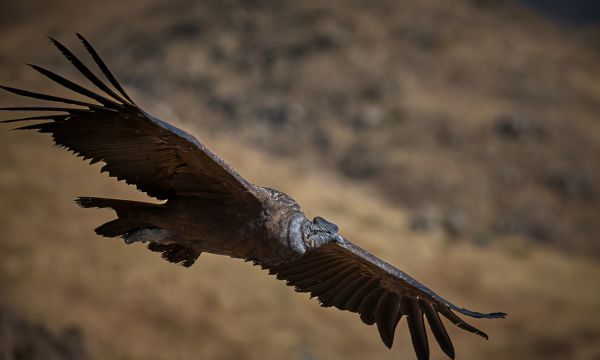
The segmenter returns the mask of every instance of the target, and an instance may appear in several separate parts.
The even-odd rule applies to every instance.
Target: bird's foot
[[[167,230],[162,229],[158,228],[146,228],[133,231],[125,235],[124,240],[125,244],[132,244],[136,242],[144,243],[149,242],[162,243],[164,244],[168,234]]]

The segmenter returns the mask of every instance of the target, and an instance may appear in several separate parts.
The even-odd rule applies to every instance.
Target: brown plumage
[[[454,312],[476,318],[502,318],[504,313],[480,313],[461,308],[444,299],[408,275],[353,244],[338,234],[337,226],[319,217],[309,221],[295,201],[279,191],[251,184],[191,135],[145,112],[133,102],[91,45],[78,33],[79,38],[112,88],[59,42],[51,39],[57,48],[97,89],[92,91],[44,68],[31,65],[39,73],[92,101],[88,102],[59,97],[3,86],[2,89],[22,96],[69,105],[60,107],[42,106],[4,108],[0,110],[42,112],[46,114],[2,121],[6,123],[29,121],[36,122],[17,128],[50,134],[56,144],[93,163],[103,162],[102,172],[133,185],[150,196],[164,201],[161,205],[126,200],[83,197],[76,200],[84,208],[111,208],[117,213],[117,218],[96,228],[97,234],[108,237],[122,237],[128,243],[147,242],[150,250],[160,252],[166,260],[189,267],[194,263],[203,251],[244,259],[262,267],[300,292],[308,292],[324,306],[357,313],[366,325],[376,325],[384,345],[391,349],[398,321],[405,317],[418,360],[430,358],[425,319],[443,352],[454,359],[454,348],[440,318],[440,314],[458,327],[487,338],[486,334],[460,319]]]

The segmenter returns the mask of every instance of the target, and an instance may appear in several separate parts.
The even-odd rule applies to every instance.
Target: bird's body
[[[50,134],[56,144],[93,163],[104,162],[103,172],[134,185],[141,191],[163,202],[158,204],[106,198],[82,197],[76,200],[81,207],[111,208],[116,212],[117,218],[98,227],[95,232],[106,237],[121,237],[128,243],[147,243],[150,250],[159,252],[169,261],[189,267],[205,252],[246,260],[262,267],[300,292],[308,292],[325,307],[330,306],[359,314],[362,321],[368,325],[376,324],[382,340],[391,349],[396,325],[405,316],[418,359],[428,359],[429,347],[425,325],[425,318],[438,344],[449,357],[454,358],[453,346],[441,320],[440,314],[458,327],[487,338],[484,333],[460,319],[454,312],[476,318],[504,318],[504,313],[479,313],[456,306],[400,270],[353,244],[341,235],[337,226],[319,217],[308,220],[300,207],[290,196],[276,190],[251,184],[191,135],[147,113],[132,101],[93,48],[84,38],[78,35],[98,67],[112,86],[108,86],[62,44],[52,40],[65,57],[101,92],[92,91],[44,68],[32,65],[41,74],[96,103],[58,97],[4,86],[4,90],[23,96],[70,105],[66,107],[43,106],[0,108],[7,111],[40,111],[47,114],[2,121],[6,122],[39,121],[33,124],[17,128]]]
[[[287,195],[276,190],[256,186],[253,193],[261,202],[260,211],[235,214],[224,210],[222,205],[201,197],[189,196],[176,196],[160,205],[101,198],[78,198],[78,203],[84,207],[117,208],[119,215],[119,221],[123,227],[116,230],[113,226],[97,228],[99,235],[114,236],[116,231],[128,242],[156,243],[167,247],[180,248],[192,256],[196,256],[204,252],[252,261],[263,266],[273,266],[302,255],[310,246],[310,242],[306,237],[310,228],[311,221],[307,219],[299,205]]]

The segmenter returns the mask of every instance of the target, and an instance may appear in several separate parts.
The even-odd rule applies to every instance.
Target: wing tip
[[[0,84],[0,88],[4,90],[9,92],[13,92],[12,90],[16,89],[5,85]]]
[[[488,318],[505,318],[509,315],[507,313],[501,312],[493,312],[488,314]]]
[[[55,47],[57,47],[62,53],[62,48],[64,48],[64,45],[58,41],[58,40],[53,37],[49,35],[47,35],[47,37],[52,43]]]
[[[135,103],[126,92],[116,78],[109,69],[93,46],[91,44],[84,36],[79,33],[76,33],[77,38],[79,39],[93,59],[105,76],[117,91],[126,99],[133,105],[135,106]]]
[[[84,42],[88,42],[87,40],[81,33],[77,32],[75,33],[77,38],[81,41]]]
[[[387,329],[385,328],[385,324],[380,321],[377,321],[377,326],[380,337],[385,346],[389,349],[392,349],[393,345],[395,332],[395,328],[398,324],[394,324],[392,329]]]
[[[474,318],[496,319],[501,318],[505,318],[509,315],[508,314],[504,312],[499,312],[483,313],[466,309],[467,308],[452,308],[455,310],[464,315]]]

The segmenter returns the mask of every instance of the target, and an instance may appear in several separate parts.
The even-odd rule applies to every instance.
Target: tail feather
[[[132,226],[132,224],[129,224],[126,220],[118,218],[108,222],[96,228],[95,231],[98,235],[111,238],[118,237],[126,237],[129,233],[138,229],[139,227]]]
[[[126,210],[148,208],[163,207],[163,204],[157,204],[135,201],[119,199],[104,198],[94,197],[79,197],[74,200],[80,207],[85,208],[110,208],[116,211],[120,217]]]
[[[117,212],[118,218],[104,224],[95,229],[96,233],[101,236],[113,238],[118,237],[122,238],[129,244],[139,240],[132,240],[131,237],[145,229],[158,229],[160,228],[148,222],[143,222],[136,220],[130,218],[132,209],[134,212],[164,207],[162,204],[156,204],[127,200],[92,197],[78,197],[75,201],[80,206],[84,208],[110,208]],[[187,267],[193,265],[202,252],[177,242],[169,243],[152,242],[155,240],[149,240],[148,249],[154,252],[162,253],[162,257],[168,261],[174,263]]]
[[[107,237],[125,237],[133,231],[148,227],[154,227],[150,224],[136,220],[130,219],[130,210],[141,210],[160,207],[164,205],[118,199],[91,197],[79,197],[74,201],[80,206],[84,208],[110,208],[116,211],[118,218],[102,225],[95,229],[96,234]]]
[[[127,208],[125,207],[134,208],[149,207],[162,206],[162,204],[156,204],[137,201],[118,199],[107,198],[91,197],[78,197],[75,201],[78,205],[84,208]]]

